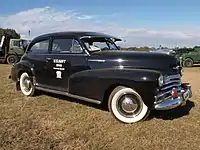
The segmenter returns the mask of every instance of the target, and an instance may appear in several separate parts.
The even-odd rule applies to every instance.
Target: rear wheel
[[[133,123],[138,122],[144,120],[149,116],[150,112],[148,108],[144,103],[140,95],[135,91],[133,89],[121,86],[115,88],[111,94],[109,98],[108,104],[109,110],[114,117],[121,122],[126,123]]]
[[[184,66],[187,67],[193,67],[193,60],[189,58],[187,58],[184,62]]]
[[[9,55],[6,60],[7,63],[10,64],[14,64],[18,62],[19,60],[19,58],[15,55]]]
[[[25,96],[33,96],[35,92],[35,87],[31,79],[30,80],[30,75],[29,77],[28,73],[25,72],[21,74],[20,79],[20,88],[22,92]]]

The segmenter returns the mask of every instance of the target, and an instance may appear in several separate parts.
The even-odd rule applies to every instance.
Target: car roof
[[[78,38],[91,37],[103,37],[112,38],[116,40],[117,41],[121,41],[121,39],[110,35],[98,32],[94,32],[82,31],[69,31],[65,32],[56,32],[44,34],[37,37],[35,39],[48,37],[51,36],[74,36]]]

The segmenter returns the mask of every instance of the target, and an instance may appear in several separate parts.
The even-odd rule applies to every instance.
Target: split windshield
[[[89,51],[93,52],[95,51],[110,50],[119,50],[115,43],[110,39],[108,38],[95,38],[97,37],[93,38],[93,37],[91,38],[82,38],[81,40],[85,45]]]

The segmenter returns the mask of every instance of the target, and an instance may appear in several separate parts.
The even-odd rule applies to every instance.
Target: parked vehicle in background
[[[168,49],[164,48],[166,49],[162,49],[158,48],[160,49],[153,49],[149,51],[151,52],[162,53],[175,56],[175,51],[171,49]]]
[[[178,48],[174,49],[175,55],[178,57],[176,58],[180,58],[182,55],[190,52],[193,51],[193,48]]]
[[[200,48],[192,48],[194,49],[186,53],[184,53],[180,56],[180,60],[182,64],[183,67],[193,67],[194,64],[200,64]]]
[[[27,46],[30,42],[29,40],[21,39],[10,39],[9,36],[5,35],[3,35],[1,40],[0,47],[0,60],[4,62],[5,63],[12,64],[17,63],[20,59],[22,55],[23,55]]]
[[[93,32],[61,32],[56,33],[51,33],[39,36],[32,40],[21,60],[12,67],[10,77],[16,84],[17,89],[21,91],[25,96],[32,96],[35,94],[35,90],[40,90],[52,93],[63,95],[98,104],[107,104],[109,110],[114,117],[118,120],[125,123],[132,123],[144,120],[147,118],[151,110],[169,110],[180,106],[184,106],[188,100],[192,97],[191,85],[188,83],[182,83],[181,77],[182,73],[180,65],[176,58],[173,56],[160,53],[133,51],[127,51],[121,50],[116,46],[115,41],[119,41],[120,39],[106,34]]]

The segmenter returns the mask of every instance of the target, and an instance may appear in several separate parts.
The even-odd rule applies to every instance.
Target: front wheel
[[[21,74],[20,79],[20,88],[22,92],[25,96],[33,96],[35,92],[35,87],[31,79],[30,80],[30,75],[29,77],[28,73],[25,72]]]
[[[140,95],[135,91],[133,89],[121,86],[117,87],[117,89],[116,87],[110,95],[108,103],[109,110],[114,117],[121,122],[126,123],[135,123],[144,120],[149,116],[150,112],[148,108],[144,103]]]

